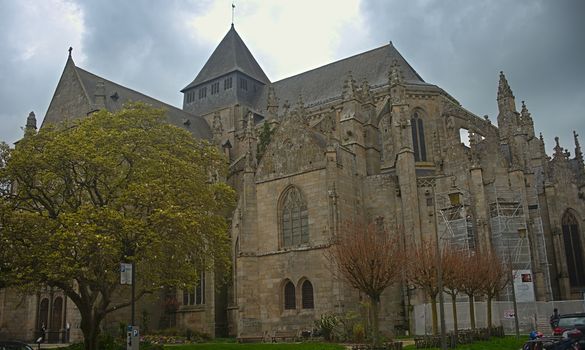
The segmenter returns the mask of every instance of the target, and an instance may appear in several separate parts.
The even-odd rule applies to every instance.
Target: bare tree
[[[484,282],[484,277],[482,274],[483,261],[480,257],[472,252],[469,252],[469,254],[465,256],[463,268],[461,270],[461,277],[460,290],[464,292],[469,298],[469,310],[471,326],[472,330],[476,328],[475,317],[475,309],[474,305],[475,297],[482,294]]]
[[[492,311],[491,309],[492,301],[502,289],[504,289],[511,281],[511,275],[509,274],[510,268],[506,262],[497,256],[496,252],[488,251],[482,254],[481,259],[482,275],[484,280],[483,291],[487,299],[487,323],[488,329],[491,335],[492,321]]]
[[[412,249],[408,249],[407,263],[405,267],[407,271],[406,275],[409,283],[422,290],[426,296],[430,298],[432,315],[432,324],[433,334],[438,334],[438,324],[437,301],[439,290],[437,278],[437,255],[434,241],[424,241],[419,244],[415,244]],[[444,269],[442,269],[443,273],[444,280]]]
[[[458,332],[457,304],[456,299],[461,290],[461,286],[463,282],[462,275],[464,272],[466,256],[461,252],[448,247],[446,247],[443,252],[444,280],[443,278],[445,292],[451,296],[454,330],[455,336],[457,336]]]
[[[368,296],[372,306],[371,320],[374,344],[379,342],[379,309],[380,297],[386,288],[399,281],[402,261],[401,256],[401,250],[397,239],[388,232],[373,224],[367,225],[356,223],[348,223],[343,226],[339,236],[334,239],[330,248],[324,253],[332,264],[335,272],[352,286]]]

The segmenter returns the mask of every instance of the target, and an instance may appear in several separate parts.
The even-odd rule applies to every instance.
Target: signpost
[[[120,263],[120,283],[123,285],[131,285],[131,321],[128,327],[127,332],[127,350],[139,350],[139,331],[138,326],[135,326],[135,282],[135,269],[133,263]]]

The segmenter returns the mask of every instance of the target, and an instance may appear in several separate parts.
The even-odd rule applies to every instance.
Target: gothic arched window
[[[314,304],[313,287],[310,281],[309,280],[305,280],[302,284],[301,292],[302,294],[302,308],[305,309],[312,309],[314,308]]]
[[[307,205],[298,188],[294,187],[290,187],[284,195],[281,204],[281,214],[280,218],[281,222],[281,243],[283,247],[295,246],[309,242],[308,217]]]
[[[53,308],[51,326],[52,330],[60,330],[62,327],[62,322],[63,302],[63,298],[59,297],[57,297],[53,302]]]
[[[427,161],[424,131],[423,121],[420,115],[420,111],[415,111],[411,119],[411,125],[413,145],[415,160],[416,162]]]
[[[568,211],[563,215],[562,222],[562,228],[564,245],[570,284],[574,287],[581,287],[585,286],[585,273],[581,242],[579,226],[577,219],[574,214]]]
[[[294,284],[290,281],[289,281],[285,284],[284,289],[284,309],[286,310],[295,309],[296,307],[296,299],[295,288]]]

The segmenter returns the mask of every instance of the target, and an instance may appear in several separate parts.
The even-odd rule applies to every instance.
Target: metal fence
[[[557,308],[560,314],[579,312],[585,312],[585,300],[574,300],[572,301],[557,301],[543,302],[517,303],[518,315],[520,332],[527,334],[533,330],[537,330],[547,334],[551,333],[551,328],[549,324],[549,319],[552,314],[554,309]],[[492,320],[493,326],[503,326],[504,330],[506,334],[515,334],[514,308],[512,302],[493,301],[492,304]],[[425,335],[432,334],[432,319],[431,304],[423,304],[414,306],[413,320],[411,320],[414,329],[414,334],[419,335]],[[471,326],[469,314],[469,302],[457,302],[457,320],[459,329],[469,329]],[[487,317],[486,302],[475,302],[475,312],[476,328],[487,327]],[[453,319],[452,304],[449,302],[445,302],[445,315],[446,327],[448,331],[453,330]]]

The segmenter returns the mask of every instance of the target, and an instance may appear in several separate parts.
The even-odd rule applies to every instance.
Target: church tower
[[[238,104],[252,106],[262,87],[271,83],[237,32],[232,24],[231,28],[219,44],[194,80],[181,91],[184,95],[183,109],[197,115],[204,115],[224,106]]]

